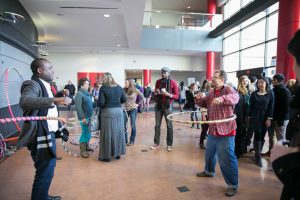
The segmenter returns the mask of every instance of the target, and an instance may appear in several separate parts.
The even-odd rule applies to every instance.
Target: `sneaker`
[[[237,192],[237,188],[228,188],[225,193],[226,196],[230,197],[234,196]]]
[[[155,150],[155,149],[159,148],[159,145],[157,144],[155,144],[150,147],[151,150]]]
[[[171,150],[172,152],[172,146],[167,146],[166,150],[170,152]]]
[[[198,177],[212,177],[212,176],[207,174],[203,171],[204,172],[197,172],[196,175]]]
[[[128,145],[126,146],[131,146],[135,143],[130,142],[126,144]]]

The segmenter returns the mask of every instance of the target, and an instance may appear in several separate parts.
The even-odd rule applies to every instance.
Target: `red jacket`
[[[172,96],[172,98],[168,98],[170,102],[170,106],[172,103],[173,99],[177,99],[176,100],[180,97],[179,96],[178,86],[175,80],[170,79],[170,91],[166,91],[169,92]],[[166,85],[162,85],[161,82],[162,84],[162,79],[160,79],[156,81],[155,88],[155,92],[156,90],[157,89],[166,88]],[[164,98],[166,97],[167,96],[163,97]],[[165,99],[163,99],[163,100],[164,101]],[[158,95],[160,95],[159,93]]]
[[[222,87],[218,96],[217,95],[214,90],[207,95],[206,97],[199,99],[196,100],[196,103],[198,106],[207,108],[207,114],[208,112],[207,121],[225,119],[232,117],[234,114],[234,108],[236,104],[237,104],[239,100],[239,96],[238,94],[232,87],[228,86],[224,86],[223,89]],[[235,135],[236,126],[236,122],[237,121],[233,120],[232,121],[223,123],[211,124],[209,124],[209,134],[213,135],[214,136],[220,136]],[[221,103],[217,105],[212,105],[212,100],[215,98],[219,98],[221,101]]]

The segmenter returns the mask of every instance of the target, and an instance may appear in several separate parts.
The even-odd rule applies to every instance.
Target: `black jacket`
[[[280,121],[282,122],[289,119],[289,103],[291,95],[290,94],[289,90],[282,84],[279,85],[274,87],[273,90],[275,99],[274,104],[274,106],[273,119],[278,121],[279,123]]]

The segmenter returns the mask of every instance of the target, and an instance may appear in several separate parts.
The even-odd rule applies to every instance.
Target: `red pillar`
[[[207,52],[207,56],[206,73],[206,79],[212,80],[210,79],[212,78],[215,68],[215,52]],[[207,4],[208,14],[216,14],[216,0],[207,0]],[[210,26],[212,26],[212,17],[209,17],[210,21]]]
[[[277,48],[277,53],[276,72],[284,74],[286,80],[296,78],[295,74],[293,70],[294,61],[292,56],[287,52],[288,43],[295,33],[300,27],[300,0],[288,0],[290,1],[283,0],[279,0],[279,10],[278,25]]]
[[[206,61],[207,63],[206,75],[206,79],[212,80],[210,79],[214,76],[213,75],[215,68],[215,52],[207,52],[207,57]]]
[[[147,86],[151,81],[151,71],[152,70],[147,69],[143,70],[144,84],[144,86]]]

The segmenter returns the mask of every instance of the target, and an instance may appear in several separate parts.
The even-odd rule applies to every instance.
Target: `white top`
[[[183,88],[181,91],[181,86],[177,87],[179,88],[179,92],[181,100],[182,99],[186,99],[186,91],[189,90],[187,86],[183,86]]]
[[[47,121],[49,132],[54,132],[58,130],[58,122],[55,120],[47,120]],[[47,117],[58,117],[58,112],[57,108],[55,104],[53,104],[53,107],[48,109],[48,112]],[[41,79],[40,79],[41,81],[44,85],[47,91],[49,97],[52,98],[54,97],[52,91],[51,92],[51,87],[49,83]]]

